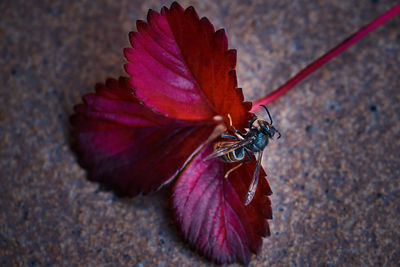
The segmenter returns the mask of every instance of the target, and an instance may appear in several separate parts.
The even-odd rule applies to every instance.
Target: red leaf
[[[267,219],[273,218],[269,199],[271,192],[266,179],[260,179],[259,187],[251,203],[247,207],[243,204],[255,167],[255,162],[250,162],[230,173],[228,180],[223,176],[235,165],[216,159],[204,161],[205,157],[212,153],[213,141],[222,133],[219,129],[226,128],[218,117],[223,117],[227,126],[229,114],[236,128],[243,130],[252,116],[249,112],[252,103],[243,102],[242,90],[238,89],[235,70],[236,50],[228,50],[228,42],[223,29],[215,32],[211,23],[205,18],[199,19],[193,7],[184,10],[176,2],[169,8],[163,8],[160,13],[149,11],[148,22],[137,21],[138,32],[129,34],[132,47],[125,49],[125,55],[129,62],[125,67],[131,78],[122,78],[118,81],[112,80],[97,86],[96,93],[84,96],[84,103],[75,107],[76,114],[72,116],[71,121],[74,127],[75,147],[81,163],[89,172],[90,179],[101,182],[118,193],[131,196],[156,190],[179,174],[179,179],[174,189],[173,203],[176,214],[185,236],[191,246],[218,263],[237,262],[248,263],[252,253],[257,253],[262,243],[262,236],[269,234]],[[265,174],[262,169],[261,178]]]
[[[175,2],[170,9],[165,7],[161,10],[161,14],[153,11],[149,11],[148,18],[148,23],[141,21],[137,22],[138,32],[130,33],[130,40],[133,48],[125,48],[125,54],[129,62],[125,67],[127,72],[131,75],[130,82],[136,90],[136,94],[148,106],[171,117],[189,120],[211,120],[216,115],[223,115],[227,121],[227,114],[230,114],[236,127],[243,128],[251,115],[248,111],[251,107],[251,103],[243,101],[243,95],[241,90],[236,88],[237,84],[236,74],[234,70],[236,63],[236,50],[228,50],[228,43],[224,30],[215,31],[213,25],[205,18],[199,19],[195,10],[191,6],[185,10]]]
[[[121,78],[117,81],[112,79],[107,80],[106,85],[100,84],[96,86],[96,94],[89,94],[83,97],[85,103],[75,106],[76,114],[70,118],[74,127],[73,134],[75,141],[75,148],[78,153],[82,166],[89,170],[90,179],[104,183],[108,187],[123,195],[135,196],[139,193],[146,193],[156,190],[162,185],[172,180],[191,155],[209,136],[215,125],[203,123],[188,122],[171,119],[159,114],[140,104],[138,99],[133,96],[133,90],[128,83],[126,78]]]
[[[240,262],[245,264],[249,262],[252,252],[257,254],[262,243],[262,236],[270,235],[267,219],[272,219],[272,213],[270,201],[267,196],[272,193],[265,178],[265,172],[261,170],[259,185],[253,200],[248,206],[242,204],[250,184],[255,167],[255,162],[247,163],[230,174],[228,179],[224,178],[225,173],[235,165],[225,163],[218,159],[208,160],[203,159],[212,152],[212,144],[210,144],[197,155],[181,174],[175,186],[173,196],[173,206],[179,223],[186,239],[194,249],[198,250],[207,257],[218,263],[227,263]]]

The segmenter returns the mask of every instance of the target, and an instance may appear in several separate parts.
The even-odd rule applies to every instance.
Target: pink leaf
[[[125,67],[127,72],[131,75],[130,82],[136,90],[136,94],[148,106],[171,117],[188,120],[211,120],[216,115],[221,114],[226,120],[228,112],[237,127],[241,128],[250,117],[248,111],[251,107],[251,103],[243,101],[243,94],[237,87],[236,74],[234,70],[236,63],[236,50],[228,50],[228,43],[224,30],[215,31],[213,25],[205,18],[200,19],[192,6],[185,10],[175,2],[170,9],[164,7],[160,13],[151,10],[148,15],[148,23],[141,21],[137,22],[138,32],[130,33],[130,40],[133,48],[125,48],[125,55],[129,62]]]
[[[78,153],[82,166],[88,169],[90,179],[101,182],[110,188],[123,195],[136,196],[139,192],[144,194],[158,189],[162,185],[173,179],[179,170],[195,150],[207,139],[215,125],[210,124],[187,122],[167,118],[152,111],[139,103],[138,99],[133,96],[133,90],[127,82],[127,78],[121,78],[117,81],[112,79],[107,80],[106,85],[99,84],[96,88],[96,94],[89,94],[83,97],[85,103],[75,106],[76,114],[70,119],[74,127],[73,134],[75,141],[75,148]]]
[[[186,168],[180,176],[175,186],[173,196],[173,207],[175,211],[177,220],[181,227],[186,240],[190,243],[191,247],[199,251],[210,259],[218,263],[225,263],[240,262],[245,264],[249,262],[252,253],[257,253],[262,243],[262,236],[269,235],[269,231],[267,219],[272,219],[271,205],[268,196],[272,193],[265,178],[265,172],[261,170],[259,186],[252,202],[246,207],[243,202],[251,181],[255,166],[254,162],[247,163],[230,174],[228,179],[223,178],[227,171],[232,168],[232,164],[225,163],[217,159],[204,161],[204,158],[212,152],[212,145],[208,145],[206,149],[201,151]]]

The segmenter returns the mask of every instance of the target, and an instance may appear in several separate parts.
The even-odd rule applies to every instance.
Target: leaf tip
[[[244,101],[246,102],[243,102],[243,106],[244,105],[246,110],[249,111],[251,110],[252,106],[252,102],[248,101]],[[271,193],[272,195],[272,190]]]
[[[217,48],[223,50],[221,51],[226,51],[228,48],[228,41],[226,33],[224,29],[220,29],[216,31],[214,35],[214,44]]]
[[[130,31],[132,32],[129,32],[128,37],[130,43],[132,47],[134,47],[134,43],[135,35],[138,34],[134,31]]]
[[[203,17],[202,17],[199,22],[201,27],[206,28],[204,29],[208,29],[212,32],[210,33],[215,33],[215,30],[213,24],[207,19],[209,18]]]
[[[180,12],[183,12],[184,9],[182,7],[178,2],[175,1],[171,4],[170,8],[171,12],[173,10]]]
[[[147,16],[147,20],[149,24],[152,24],[155,17],[159,16],[159,13],[153,10],[154,9],[149,9]]]
[[[136,23],[136,25],[138,32],[144,31],[148,25],[145,21],[141,20],[137,20]]]
[[[192,20],[197,21],[199,21],[199,17],[196,11],[193,6],[190,6],[185,10],[184,15],[192,18]]]

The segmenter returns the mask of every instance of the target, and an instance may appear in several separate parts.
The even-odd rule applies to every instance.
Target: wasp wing
[[[249,189],[246,195],[246,198],[244,204],[247,206],[252,200],[255,194],[257,188],[260,171],[261,164],[263,151],[259,151],[257,155],[257,161],[251,184],[250,183]]]
[[[252,142],[253,140],[253,138],[248,138],[250,139],[246,139],[236,142],[226,142],[226,146],[225,144],[221,147],[205,158],[205,160],[209,160],[210,159],[219,157],[229,153]]]

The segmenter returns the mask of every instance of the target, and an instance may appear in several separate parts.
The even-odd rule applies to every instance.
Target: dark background
[[[0,3],[0,228],[0,265],[91,265],[176,266],[193,265],[204,266],[210,263],[185,246],[169,210],[170,186],[150,196],[121,200],[111,193],[99,190],[98,185],[87,180],[84,171],[78,164],[68,145],[69,127],[68,118],[84,93],[92,92],[95,83],[124,74],[122,49],[128,46],[128,32],[136,29],[135,20],[145,18],[149,7],[159,11],[163,5],[170,5],[171,1],[36,1],[4,0]],[[262,253],[253,257],[250,266],[337,266],[396,265],[400,259],[400,105],[400,16],[397,16],[305,80],[289,93],[269,106],[277,128],[284,134],[281,139],[272,143],[266,150],[263,164],[273,191],[272,199],[274,215],[271,225],[272,236],[264,240]],[[247,100],[257,100],[355,31],[394,5],[397,1],[338,0],[332,1],[241,1],[237,0],[213,1],[180,1],[184,7],[194,5],[200,16],[207,16],[216,28],[225,27],[232,48],[238,48],[238,78]]]

